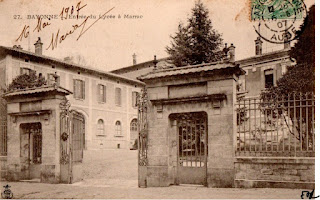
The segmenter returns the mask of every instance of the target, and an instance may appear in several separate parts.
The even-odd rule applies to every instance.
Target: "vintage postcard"
[[[320,197],[315,187],[318,177],[315,172],[316,153],[315,70],[315,0],[103,0],[0,0],[0,192],[3,199],[215,199],[311,199]]]

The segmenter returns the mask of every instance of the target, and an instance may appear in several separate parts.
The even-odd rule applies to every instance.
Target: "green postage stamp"
[[[305,5],[302,0],[252,0],[251,2],[252,7],[251,18],[253,20],[265,20],[272,19],[270,20],[279,19],[303,19],[305,10]]]

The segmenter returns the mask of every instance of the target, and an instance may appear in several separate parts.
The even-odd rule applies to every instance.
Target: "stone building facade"
[[[20,47],[16,46],[12,48],[0,46],[0,82],[0,86],[4,88],[9,85],[16,76],[24,73],[28,73],[32,70],[36,71],[37,75],[41,74],[48,80],[48,84],[53,81],[55,75],[58,79],[59,85],[73,92],[68,98],[72,106],[72,109],[76,110],[84,116],[85,120],[85,149],[112,149],[123,148],[127,149],[131,148],[137,136],[137,116],[136,97],[144,84],[142,82],[122,76],[79,65],[68,61],[64,61],[42,55],[42,44],[40,40],[35,44],[37,51],[34,53],[24,50]]]
[[[263,53],[262,42],[261,38],[258,37],[255,41],[255,56],[250,57],[236,61],[240,66],[246,73],[240,77],[237,89],[238,94],[243,95],[249,97],[259,96],[262,91],[271,86],[276,86],[277,80],[283,76],[283,74],[287,72],[287,68],[295,64],[295,63],[290,57],[290,45],[285,44],[283,49],[276,51],[271,52]]]
[[[148,122],[147,128],[148,136],[148,153],[146,169],[140,172],[139,185],[148,187],[157,186],[168,186],[174,184],[199,184],[211,187],[232,187],[234,184],[234,136],[236,117],[233,107],[236,100],[236,88],[238,77],[243,71],[238,66],[230,62],[222,63],[216,63],[197,65],[178,68],[158,70],[140,77],[146,84],[148,99],[147,110]]]

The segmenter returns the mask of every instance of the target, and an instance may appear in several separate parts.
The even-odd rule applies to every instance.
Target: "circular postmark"
[[[252,3],[251,18],[254,22],[254,28],[257,34],[263,39],[271,43],[281,44],[290,42],[298,38],[302,31],[298,31],[302,26],[304,20],[307,16],[307,11],[306,6],[302,0],[253,0]]]

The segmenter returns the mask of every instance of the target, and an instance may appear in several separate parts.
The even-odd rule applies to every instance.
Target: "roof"
[[[42,61],[52,62],[54,64],[58,64],[66,66],[66,67],[71,69],[78,70],[89,73],[93,73],[113,79],[120,80],[121,80],[125,82],[133,84],[144,85],[142,82],[135,79],[131,79],[123,76],[101,70],[95,69],[90,67],[77,64],[73,63],[66,62],[55,58],[43,55],[36,54],[32,52],[16,48],[7,47],[3,46],[0,46],[0,54],[2,50],[3,51],[13,55],[17,54],[19,55],[23,54],[30,57],[33,57]]]
[[[4,98],[12,97],[13,96],[25,95],[30,94],[43,93],[55,91],[59,93],[62,93],[67,95],[72,94],[72,92],[62,87],[55,85],[46,86],[48,85],[44,86],[31,88],[21,89],[8,92],[4,94],[3,95]]]
[[[251,63],[251,62],[266,61],[269,59],[273,59],[285,57],[289,57],[290,48],[286,48],[288,49],[283,49],[266,53],[264,53],[261,55],[257,55],[250,57],[239,60],[236,61],[237,64],[243,65]]]
[[[153,64],[154,60],[150,60],[145,62],[134,64],[136,65],[132,65],[125,67],[121,68],[110,71],[112,73],[114,73],[119,74],[128,72],[141,69],[143,68],[147,68],[149,67],[148,64],[151,65],[149,64],[155,65]],[[166,61],[170,58],[168,57],[164,57],[166,58],[157,59],[158,64],[160,62]]]
[[[208,63],[195,65],[182,67],[176,67],[167,69],[155,70],[152,72],[142,76],[138,77],[139,80],[143,80],[150,79],[167,77],[172,76],[182,75],[198,73],[203,72],[208,72],[218,70],[229,69],[237,71],[238,71],[239,74],[245,73],[238,67],[240,66],[230,62],[223,62],[219,61],[219,62]]]

